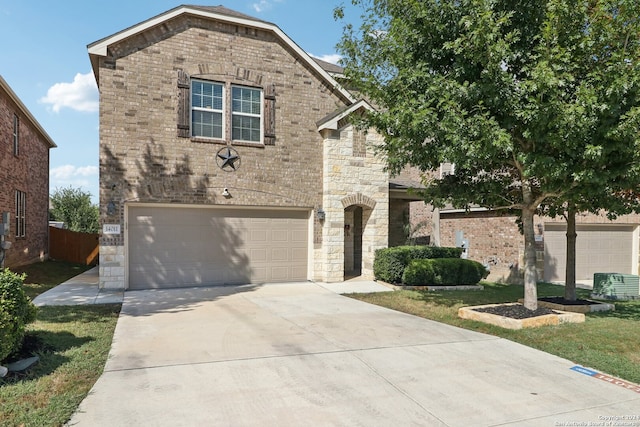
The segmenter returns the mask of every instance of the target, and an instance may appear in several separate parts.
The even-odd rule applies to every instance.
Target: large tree
[[[594,200],[593,210],[603,205],[593,194],[615,192],[627,186],[622,177],[636,175],[639,125],[638,90],[640,83],[639,3],[635,0],[541,0],[533,1],[499,0],[351,0],[364,10],[360,27],[347,24],[339,47],[349,82],[380,108],[366,117],[366,122],[385,137],[381,149],[393,174],[410,164],[427,173],[445,162],[455,163],[455,173],[440,180],[426,180],[425,199],[440,207],[446,202],[465,209],[473,205],[516,211],[521,218],[525,245],[525,308],[537,309],[534,231],[533,218],[542,208],[555,213],[568,204]],[[344,18],[343,9],[336,9],[336,17]]]
[[[56,189],[50,197],[50,218],[55,221],[61,221],[65,223],[65,227],[72,231],[91,233],[99,233],[99,208],[91,203],[91,194],[80,189],[69,187]]]

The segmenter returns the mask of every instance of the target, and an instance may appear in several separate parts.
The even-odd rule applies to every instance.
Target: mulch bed
[[[545,315],[552,314],[556,314],[555,310],[539,306],[537,310],[533,311],[526,309],[523,305],[517,304],[511,304],[509,305],[502,305],[480,308],[475,308],[474,311],[483,312],[515,319],[523,319]]]
[[[596,305],[600,303],[592,301],[582,299],[578,299],[574,301],[566,300],[562,297],[543,297],[538,299],[539,301],[543,301],[560,305],[570,306],[571,305]]]

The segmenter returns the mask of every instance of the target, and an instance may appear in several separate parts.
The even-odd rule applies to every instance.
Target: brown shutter
[[[275,145],[276,136],[275,131],[275,104],[276,100],[275,91],[275,84],[268,84],[264,90],[264,145]]]
[[[190,137],[190,82],[189,76],[184,70],[178,70],[178,116],[177,131],[178,137],[182,137],[186,138]]]

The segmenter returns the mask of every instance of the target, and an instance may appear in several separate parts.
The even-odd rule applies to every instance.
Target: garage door
[[[634,232],[635,226],[577,225],[576,256],[576,280],[593,279],[593,272],[613,272],[635,274],[635,264],[633,260]],[[566,224],[545,224],[544,238],[545,252],[545,268],[544,279],[549,282],[565,280],[566,252]]]
[[[138,289],[208,285],[239,284],[307,280],[308,226],[309,211],[298,211],[216,208],[162,207],[149,205],[129,207],[128,219],[129,289]]]

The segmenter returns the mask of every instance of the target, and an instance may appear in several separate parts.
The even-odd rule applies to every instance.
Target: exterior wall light
[[[321,208],[320,207],[317,211],[317,219],[320,221],[324,221],[326,217],[326,215],[325,211]]]
[[[110,201],[107,205],[107,215],[111,216],[115,215],[116,211],[116,206],[114,202],[112,201]]]

